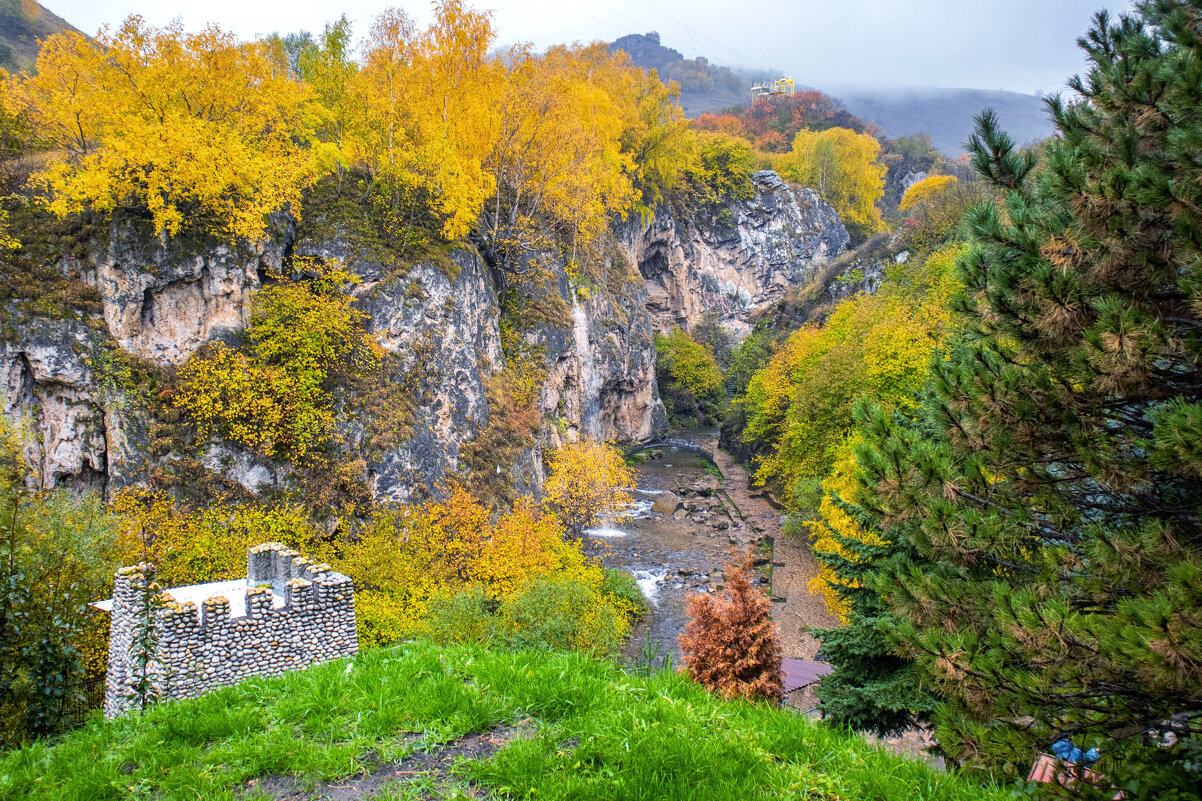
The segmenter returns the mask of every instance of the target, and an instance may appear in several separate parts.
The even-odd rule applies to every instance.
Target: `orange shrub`
[[[688,602],[689,622],[679,640],[685,664],[696,681],[711,691],[730,699],[734,698],[779,700],[783,694],[782,655],[777,628],[771,617],[771,602],[764,593],[752,587],[750,579],[751,557],[748,553],[741,563],[726,565],[726,588],[721,598],[703,594],[693,595]]]

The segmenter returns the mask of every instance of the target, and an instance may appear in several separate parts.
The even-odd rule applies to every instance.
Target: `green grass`
[[[0,797],[7,799],[225,799],[258,797],[244,787],[251,778],[294,773],[309,782],[355,776],[419,748],[506,723],[528,722],[523,731],[490,761],[458,761],[449,785],[396,786],[385,797],[461,797],[455,785],[472,780],[496,797],[564,799],[876,799],[988,801],[1012,796],[874,748],[855,736],[819,725],[786,710],[718,700],[679,674],[662,672],[646,678],[631,676],[611,664],[572,654],[492,651],[472,647],[445,648],[419,643],[367,653],[275,679],[254,679],[188,702],[160,705],[143,714],[106,722],[97,720],[51,744],[35,743],[0,758]]]

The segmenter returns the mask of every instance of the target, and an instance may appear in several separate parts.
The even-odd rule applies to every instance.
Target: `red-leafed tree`
[[[688,602],[689,622],[679,640],[685,665],[697,682],[727,698],[766,699],[777,701],[783,696],[782,654],[777,629],[771,617],[771,601],[751,583],[751,558],[748,553],[740,563],[726,565],[726,588],[721,598],[701,594],[693,595]]]

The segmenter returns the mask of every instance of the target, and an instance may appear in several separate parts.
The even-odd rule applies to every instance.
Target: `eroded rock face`
[[[462,250],[452,253],[450,268],[418,263],[402,275],[389,277],[374,266],[352,262],[352,268],[366,280],[355,291],[359,305],[369,316],[368,328],[386,350],[399,356],[406,373],[421,372],[428,395],[420,399],[410,435],[404,444],[380,454],[369,454],[368,478],[374,497],[391,501],[408,501],[417,485],[435,489],[459,468],[460,446],[474,439],[487,421],[489,412],[484,380],[503,366],[495,291],[480,257],[474,251]]]
[[[394,358],[375,402],[412,409],[381,429],[379,411],[361,397],[376,387],[347,389],[335,398],[339,441],[346,457],[362,462],[370,490],[378,500],[402,502],[436,492],[463,464],[462,449],[489,424],[488,381],[505,377],[498,308],[498,274],[470,247],[450,253],[449,262],[388,265],[362,257],[338,231],[307,238],[281,215],[271,241],[245,249],[162,241],[115,225],[106,240],[64,266],[99,290],[104,320],[34,318],[0,345],[0,364],[5,376],[5,414],[20,434],[39,485],[110,489],[146,481],[154,459],[172,459],[172,454],[147,456],[148,429],[156,423],[143,408],[112,392],[94,366],[96,355],[113,346],[167,369],[180,366],[207,341],[236,338],[251,316],[253,295],[268,272],[280,272],[290,254],[339,260],[362,280],[353,292],[371,333]],[[545,256],[548,298],[566,314],[523,332],[547,368],[538,402],[543,421],[510,470],[519,488],[537,489],[543,481],[543,450],[585,435],[620,442],[644,441],[664,433],[666,423],[655,380],[654,330],[696,323],[706,311],[717,311],[726,325],[737,332],[754,310],[768,304],[846,246],[848,236],[832,210],[808,191],[788,188],[772,173],[757,173],[755,198],[729,206],[730,218],[681,223],[664,214],[649,226],[626,225],[604,268],[603,278],[577,294],[570,286],[561,260]],[[210,442],[196,456],[205,468],[256,493],[286,489],[294,478],[290,468],[226,443]]]
[[[537,340],[549,357],[550,367],[540,400],[542,415],[566,422],[565,433],[568,437],[591,437],[607,441],[630,442],[645,441],[663,432],[663,413],[655,380],[655,350],[652,332],[637,284],[622,287],[629,292],[592,293],[583,299],[568,291],[572,317],[571,329],[545,327],[538,333]],[[559,442],[553,431],[552,443]]]
[[[678,220],[664,208],[648,226],[627,226],[623,236],[625,246],[644,279],[647,311],[655,329],[664,333],[673,327],[691,328],[710,312],[737,337],[750,331],[749,319],[758,311],[779,300],[789,285],[804,283],[816,270],[847,248],[850,238],[833,208],[810,189],[790,187],[772,170],[754,173],[755,196],[745,201],[738,201],[697,220]]]
[[[279,272],[291,232],[286,228],[282,241],[270,241],[240,252],[219,244],[199,250],[186,243],[165,244],[161,240],[140,235],[127,226],[113,225],[107,248],[93,250],[89,263],[78,266],[85,279],[99,290],[103,301],[105,321],[112,336],[124,350],[154,363],[180,365],[202,344],[243,329],[251,314],[251,297],[263,271]]]
[[[35,319],[20,328],[15,342],[6,342],[0,349],[0,359],[5,379],[5,416],[20,439],[37,487],[50,489],[66,483],[82,486],[103,486],[109,472],[105,412],[94,400],[97,390],[92,370],[85,357],[95,349],[92,333],[83,323],[71,319],[55,320]]]

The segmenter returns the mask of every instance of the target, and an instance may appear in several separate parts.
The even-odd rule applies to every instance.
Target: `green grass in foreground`
[[[275,679],[254,679],[188,702],[160,705],[143,714],[106,722],[98,720],[52,744],[34,744],[0,757],[0,798],[107,799],[130,798],[223,799],[264,797],[244,788],[249,779],[294,773],[309,782],[356,776],[420,748],[499,725],[528,721],[521,734],[487,762],[460,761],[454,768],[455,781],[437,788],[418,775],[413,787],[398,786],[382,797],[461,797],[451,784],[473,781],[496,797],[584,799],[875,799],[988,801],[1012,796],[886,753],[854,736],[815,724],[787,710],[720,701],[677,673],[634,678],[610,664],[573,654],[493,651],[472,647],[446,648],[421,643],[370,652]]]

